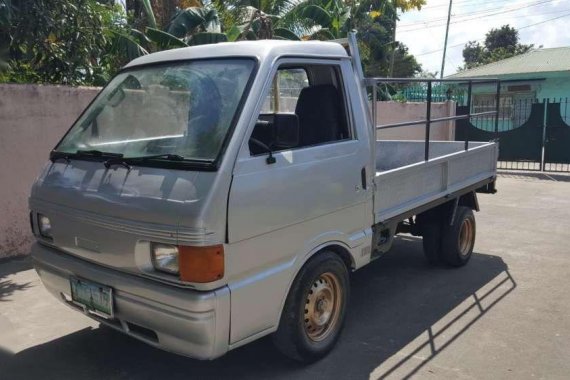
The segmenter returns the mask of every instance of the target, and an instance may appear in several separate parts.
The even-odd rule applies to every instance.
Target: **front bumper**
[[[136,276],[127,274],[79,259],[54,249],[36,243],[31,250],[34,266],[46,288],[57,298],[69,306],[77,310],[84,311],[69,300],[71,294],[69,278],[74,276],[112,287],[114,300],[114,319],[107,319],[85,312],[89,317],[156,347],[179,354],[199,359],[212,359],[227,353],[230,322],[230,293],[227,287],[205,292],[181,288]]]

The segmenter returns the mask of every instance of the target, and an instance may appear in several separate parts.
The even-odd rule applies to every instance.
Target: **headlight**
[[[157,270],[173,274],[179,274],[179,254],[178,247],[172,245],[156,243],[152,243],[152,260],[154,268]]]
[[[51,222],[49,218],[41,214],[38,214],[38,219],[39,229],[40,235],[44,237],[45,238],[51,239],[52,238],[51,231]]]

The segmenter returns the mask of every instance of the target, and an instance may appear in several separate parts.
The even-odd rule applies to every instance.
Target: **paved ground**
[[[45,292],[26,259],[0,263],[0,379],[49,379],[76,378],[85,379],[161,378],[352,379],[412,377],[430,379],[453,378],[570,379],[570,177],[554,176],[539,178],[508,174],[499,179],[499,195],[480,195],[482,212],[478,214],[478,237],[475,256],[467,267],[459,269],[431,268],[425,264],[421,251],[421,241],[411,237],[400,238],[391,253],[352,276],[353,295],[346,328],[338,346],[329,357],[309,367],[302,367],[282,357],[272,348],[270,340],[264,339],[234,351],[214,362],[200,362],[159,351],[97,324],[61,305]]]

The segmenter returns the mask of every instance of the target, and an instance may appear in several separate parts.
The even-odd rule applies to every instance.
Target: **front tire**
[[[344,322],[346,310],[349,299],[349,279],[348,270],[345,264],[338,255],[330,251],[324,251],[309,260],[303,267],[295,279],[289,292],[281,317],[278,329],[273,336],[274,343],[279,350],[288,357],[301,362],[308,363],[318,360],[328,354],[337,342]]]

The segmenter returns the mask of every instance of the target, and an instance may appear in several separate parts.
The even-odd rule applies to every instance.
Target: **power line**
[[[559,14],[565,12],[570,11],[570,9],[562,9],[560,10],[543,13],[534,14],[530,15],[525,15],[525,18],[532,18],[545,16],[555,14]],[[443,23],[435,25],[420,27],[415,29],[401,30],[400,29],[399,33],[408,33],[420,30],[430,29],[442,27],[446,25],[446,23]],[[476,18],[468,20],[463,20],[451,22],[451,24],[461,23],[470,21],[482,18],[483,17],[478,17],[480,18]],[[493,17],[493,20],[497,20],[512,19],[512,16],[508,17]]]
[[[452,23],[456,23],[495,15],[519,11],[525,9],[536,6],[555,1],[556,0],[541,0],[539,1],[520,4],[520,5],[514,8],[509,8],[504,11],[504,7],[500,7],[487,9],[478,11],[458,14],[452,15],[456,18],[461,18],[458,20]],[[434,22],[445,21],[447,18],[441,18],[437,19],[433,19],[414,23],[400,24],[399,26],[400,28],[411,27],[418,27],[418,24],[423,24],[425,25]],[[470,16],[477,16],[478,17],[472,17]]]
[[[461,17],[468,17],[474,15],[496,11],[505,9],[505,5],[497,7],[481,9],[479,10],[474,10],[466,12],[460,13],[454,13],[454,16]],[[516,7],[506,8],[509,9],[519,9],[528,7],[536,5],[545,2],[551,2],[555,0],[532,0],[532,1],[521,3],[517,3]],[[421,22],[429,22],[445,20],[445,17],[437,17],[439,18],[429,19]],[[490,4],[497,5],[497,2],[491,2],[487,3],[482,3],[476,4],[479,6],[482,4]],[[407,26],[414,25],[414,23],[405,23],[401,26]]]
[[[461,6],[464,7],[479,6],[483,4],[495,4],[505,2],[512,2],[512,0],[493,0],[487,1],[471,0],[466,0],[462,1],[459,1],[455,3],[458,4],[466,4]],[[439,5],[429,5],[421,8],[421,10],[428,9],[439,8],[448,7],[448,5],[446,4],[441,4]]]
[[[544,20],[543,21],[531,24],[518,28],[514,29],[517,31],[545,23],[551,21],[570,16],[570,13],[566,13],[566,14],[552,18]],[[413,55],[417,57],[436,53],[440,52],[444,49],[439,49],[435,50],[419,54],[415,54]],[[469,40],[458,44],[449,46],[448,49],[457,47],[462,46],[471,41],[472,40]],[[480,38],[482,39],[474,40],[478,42],[485,40],[484,39],[484,38]]]

